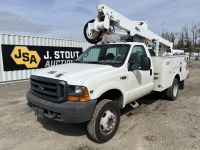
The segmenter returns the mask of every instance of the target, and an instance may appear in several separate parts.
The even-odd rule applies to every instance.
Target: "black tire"
[[[88,132],[92,139],[100,143],[106,142],[112,138],[115,134],[119,126],[120,118],[120,110],[117,103],[111,100],[106,99],[101,101],[97,104],[97,105],[94,111],[92,118],[88,124],[87,127]]]
[[[93,39],[88,38],[87,33],[88,23],[93,23],[94,21],[94,19],[89,21],[85,24],[83,32],[84,34],[85,39],[90,43],[92,44],[96,44],[102,40],[101,35],[102,37],[102,31],[99,32],[97,36]]]
[[[184,80],[180,82],[179,85],[179,89],[182,90],[184,89]]]
[[[166,98],[169,100],[173,101],[176,100],[177,96],[178,96],[179,86],[179,82],[177,78],[174,78],[173,82],[171,87],[167,89],[165,95],[166,93]]]

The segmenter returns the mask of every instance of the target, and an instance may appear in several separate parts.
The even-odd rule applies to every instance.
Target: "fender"
[[[171,81],[171,86],[172,86],[174,78],[179,77],[177,78],[180,83],[180,75],[179,74],[175,74]]]
[[[100,97],[101,95],[110,90],[115,89],[121,91],[123,98],[123,102],[122,106],[123,105],[125,100],[128,96],[126,93],[125,87],[119,83],[114,81],[110,81],[112,82],[108,82],[103,84],[99,86],[97,86],[98,88],[94,90],[94,93],[90,95],[91,100],[92,99],[96,99]]]

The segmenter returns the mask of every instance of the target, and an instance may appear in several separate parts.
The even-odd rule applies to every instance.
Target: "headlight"
[[[82,96],[83,94],[83,87],[81,86],[70,86],[72,85],[68,86],[68,96]]]
[[[80,101],[82,102],[90,100],[89,93],[87,88],[83,86],[75,86],[69,85],[68,88],[68,95],[67,99],[70,101]]]

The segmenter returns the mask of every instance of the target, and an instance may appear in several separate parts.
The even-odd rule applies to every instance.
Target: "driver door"
[[[128,71],[128,92],[129,97],[128,99],[128,103],[133,101],[151,92],[153,88],[153,80],[152,69],[148,70],[142,70],[142,57],[147,57],[147,54],[143,45],[135,45],[132,49],[131,54],[129,58],[129,65],[131,64],[130,69],[131,67],[131,71]]]

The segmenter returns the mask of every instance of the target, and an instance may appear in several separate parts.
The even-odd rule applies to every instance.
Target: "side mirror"
[[[151,62],[149,57],[144,56],[144,57],[141,58],[141,70],[146,71],[146,70],[150,70],[151,66]]]

